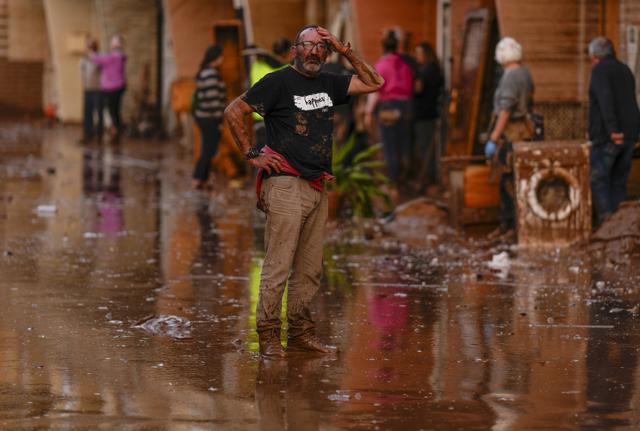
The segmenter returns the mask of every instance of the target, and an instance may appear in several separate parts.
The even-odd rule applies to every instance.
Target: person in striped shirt
[[[200,156],[196,163],[193,174],[193,186],[197,189],[203,188],[208,180],[211,167],[211,160],[216,154],[221,136],[221,131],[226,100],[226,86],[221,77],[218,68],[223,63],[222,48],[218,43],[207,48],[200,66],[199,72],[196,76],[196,92],[194,100],[193,114],[201,133],[201,147]]]

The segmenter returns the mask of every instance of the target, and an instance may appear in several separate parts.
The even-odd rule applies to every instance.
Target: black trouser
[[[122,125],[121,118],[121,105],[123,93],[125,92],[126,87],[114,90],[104,91],[103,94],[105,101],[112,123],[116,129],[117,133],[120,134]]]
[[[219,142],[221,136],[220,127],[222,120],[215,118],[196,118],[197,124],[201,132],[201,147],[200,156],[195,166],[193,174],[193,178],[198,180],[205,181],[208,179],[211,166],[211,160],[216,154]]]
[[[500,192],[500,226],[502,231],[505,231],[516,228],[516,212],[514,196],[515,196],[515,181],[512,164],[513,152],[513,144],[507,140],[498,151],[498,161],[501,166],[501,173],[499,186]]]
[[[102,139],[103,129],[103,104],[101,90],[84,90],[84,97],[83,122],[83,139],[90,139],[94,136],[94,132],[98,139]],[[94,131],[94,115],[97,113],[97,125]]]

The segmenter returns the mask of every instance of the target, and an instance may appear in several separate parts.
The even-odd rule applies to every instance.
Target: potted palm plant
[[[381,185],[388,183],[387,177],[381,172],[384,162],[373,158],[380,150],[382,145],[378,144],[356,151],[357,136],[354,132],[344,145],[338,148],[334,140],[333,147],[333,173],[335,180],[329,184],[329,191],[328,195],[330,216],[336,217],[340,215],[349,214],[356,217],[371,217],[375,215],[375,204],[381,201],[387,211],[391,206],[390,196],[381,189]]]

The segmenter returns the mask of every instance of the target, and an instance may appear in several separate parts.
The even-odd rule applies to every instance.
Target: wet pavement
[[[587,249],[534,251],[464,239],[442,223],[409,222],[367,223],[354,226],[333,221],[326,250],[324,285],[314,310],[320,336],[341,348],[337,358],[298,354],[280,362],[258,358],[254,314],[262,255],[263,216],[254,209],[253,191],[220,179],[212,193],[190,191],[190,160],[175,142],[125,141],[122,145],[80,146],[75,128],[41,129],[36,125],[4,124],[0,127],[0,420],[1,430],[45,429],[192,430],[228,429],[303,430],[423,430],[640,429],[640,266],[636,254],[614,259]]]

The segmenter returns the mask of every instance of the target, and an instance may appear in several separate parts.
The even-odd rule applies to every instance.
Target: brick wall
[[[0,59],[0,114],[4,115],[28,113],[37,114],[41,112],[42,98],[42,86],[43,62],[14,62],[4,59]]]
[[[361,0],[352,0],[351,7],[356,32],[355,37],[357,48],[367,61],[375,63],[383,53],[381,44],[384,30],[398,26],[411,35],[409,53],[412,54],[413,47],[420,42],[427,41],[435,46],[436,40],[436,30],[437,0],[403,0],[402,2]]]

